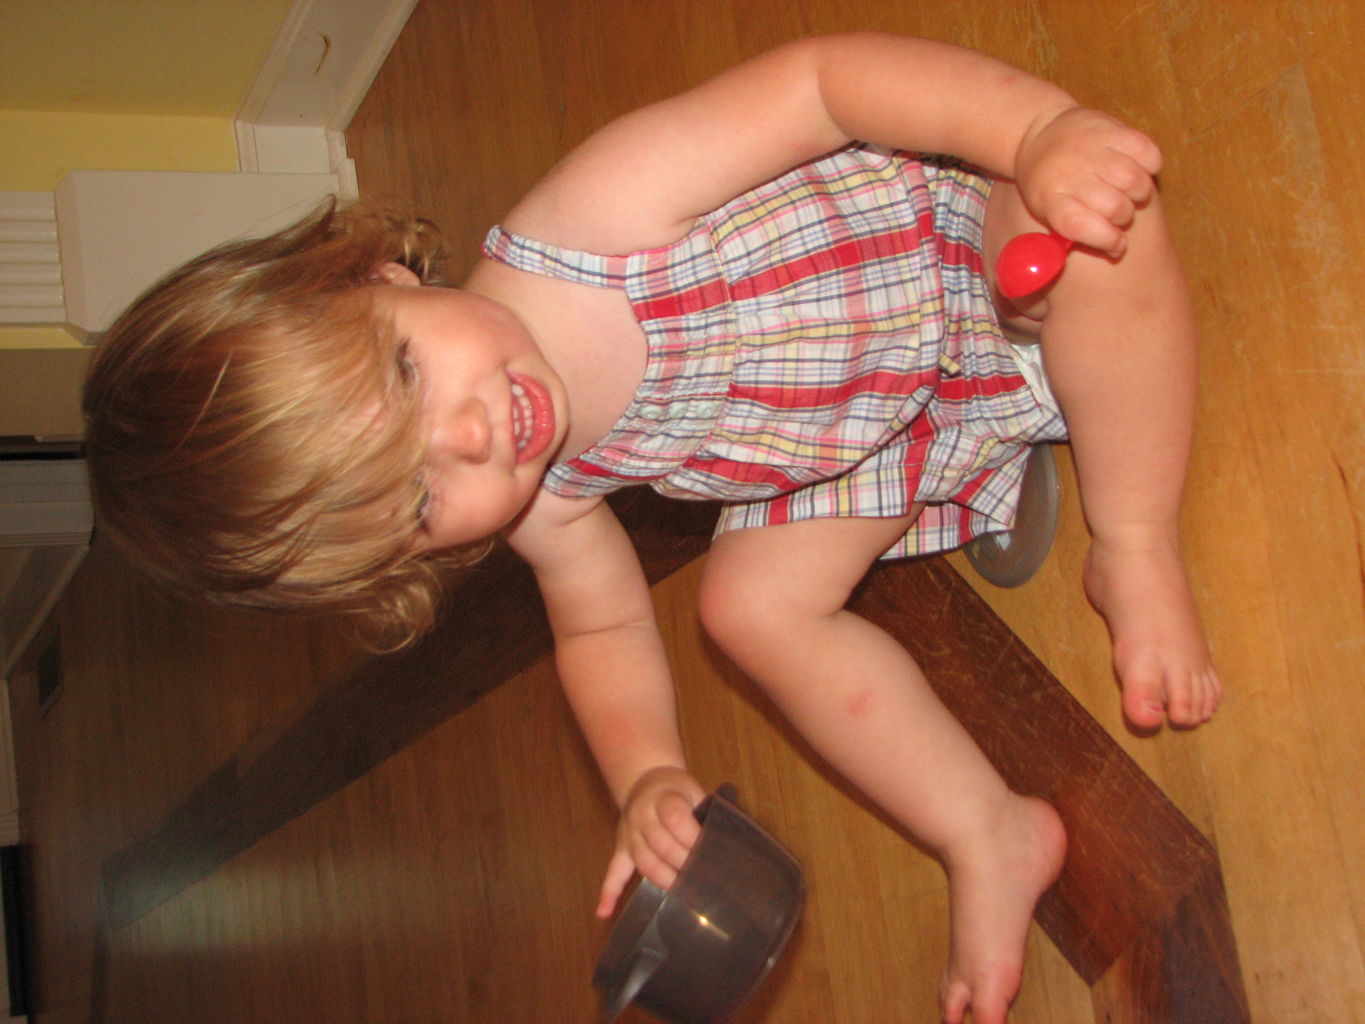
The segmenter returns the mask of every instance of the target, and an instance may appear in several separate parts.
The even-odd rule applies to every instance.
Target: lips
[[[521,464],[533,460],[544,452],[554,438],[555,421],[553,401],[549,391],[541,382],[525,374],[508,373],[511,384],[511,429],[516,451],[516,463]]]

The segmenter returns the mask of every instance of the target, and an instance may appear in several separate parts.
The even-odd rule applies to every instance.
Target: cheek
[[[521,509],[517,499],[509,493],[506,481],[492,481],[463,476],[457,480],[443,480],[434,501],[425,536],[427,547],[433,549],[450,548],[488,539],[509,523]]]

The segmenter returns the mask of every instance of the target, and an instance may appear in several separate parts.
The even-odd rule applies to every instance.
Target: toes
[[[1166,714],[1171,723],[1178,726],[1189,726],[1197,724],[1202,721],[1201,703],[1187,679],[1183,683],[1179,683],[1167,687],[1167,699]]]
[[[1209,670],[1201,674],[1200,681],[1200,691],[1203,697],[1203,717],[1200,721],[1207,722],[1212,718],[1222,700],[1223,690],[1221,680],[1215,671]]]
[[[1212,714],[1213,708],[1213,698],[1209,688],[1207,680],[1201,672],[1193,677],[1190,684],[1191,697],[1190,701],[1191,711],[1191,725],[1203,724],[1208,721]]]
[[[1222,694],[1221,681],[1213,670],[1204,670],[1193,674],[1182,684],[1169,688],[1171,692],[1168,704],[1168,715],[1174,724],[1193,727],[1206,723],[1212,718],[1221,700]]]
[[[1167,705],[1163,686],[1159,677],[1147,676],[1135,678],[1131,676],[1123,681],[1123,709],[1127,718],[1135,727],[1146,730],[1159,728],[1167,716]]]
[[[1134,728],[1144,731],[1158,729],[1166,720],[1175,726],[1194,728],[1210,720],[1223,698],[1222,682],[1216,670],[1207,665],[1195,670],[1170,668],[1148,652],[1127,651],[1123,657],[1116,650],[1115,665],[1122,687],[1124,714]]]

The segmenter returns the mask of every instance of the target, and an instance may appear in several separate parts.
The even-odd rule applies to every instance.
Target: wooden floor
[[[982,590],[993,607],[1217,850],[1251,1019],[1266,1024],[1365,1022],[1365,716],[1358,695],[1365,653],[1365,348],[1355,334],[1365,322],[1365,145],[1357,141],[1365,94],[1365,9],[1345,1],[1061,5],[1034,0],[938,5],[878,0],[774,0],[755,16],[734,0],[423,0],[347,136],[363,188],[409,197],[465,250],[562,151],[615,113],[675,90],[771,43],[806,33],[869,27],[927,34],[979,47],[1049,76],[1156,135],[1167,153],[1163,190],[1194,285],[1204,336],[1200,432],[1189,493],[1187,553],[1231,697],[1213,724],[1197,732],[1135,737],[1122,727],[1100,621],[1085,607],[1077,577],[1085,542],[1069,473],[1062,537],[1039,577],[1016,592]],[[11,694],[33,897],[36,1022],[592,1020],[587,974],[604,932],[589,920],[593,894],[610,841],[610,812],[547,667],[503,644],[434,645],[396,668],[413,683],[368,706],[338,683],[367,676],[335,628],[204,610],[166,600],[97,549],[58,614],[66,680],[44,716],[30,675],[15,675]],[[804,857],[813,894],[796,947],[747,1019],[800,1024],[931,1021],[947,909],[940,870],[809,761],[743,679],[712,656],[692,614],[695,564],[658,584],[655,595],[678,667],[685,733],[704,781],[736,780],[747,803]],[[1038,929],[1015,1022],[1124,1021]],[[516,670],[512,680],[466,707],[429,683],[458,677],[470,658]]]

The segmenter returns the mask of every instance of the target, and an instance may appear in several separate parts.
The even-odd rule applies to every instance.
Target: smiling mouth
[[[511,384],[511,426],[517,464],[528,462],[543,453],[553,439],[555,423],[553,401],[547,388],[539,380],[523,374],[509,373]]]

